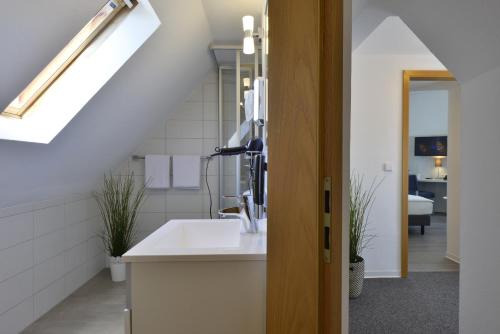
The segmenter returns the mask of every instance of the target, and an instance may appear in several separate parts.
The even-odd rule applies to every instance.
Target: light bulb
[[[255,52],[255,48],[254,41],[253,37],[248,36],[244,38],[243,43],[243,53],[248,55],[250,54],[254,54]]]
[[[254,17],[252,16],[247,15],[242,18],[243,27],[243,31],[251,31],[253,34],[254,24]]]

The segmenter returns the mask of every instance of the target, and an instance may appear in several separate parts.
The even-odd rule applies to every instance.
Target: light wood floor
[[[21,333],[28,334],[74,334],[78,333],[93,334],[124,334],[123,317],[123,310],[125,305],[126,287],[125,283],[113,283],[111,281],[108,269],[103,271],[38,320],[24,331]]]
[[[431,226],[425,227],[425,235],[420,235],[420,227],[410,227],[409,232],[409,254],[408,263],[410,272],[424,272],[447,271],[459,271],[459,264],[446,258],[446,216],[442,215],[433,215],[431,218]]]

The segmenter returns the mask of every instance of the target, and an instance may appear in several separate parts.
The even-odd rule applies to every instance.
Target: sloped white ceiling
[[[352,17],[355,18],[363,11],[368,4],[369,0],[353,0],[352,3]]]
[[[373,0],[352,0],[352,51],[356,50],[361,43],[366,39],[381,22],[389,16],[391,16],[391,14],[384,10],[373,5],[372,6]]]
[[[105,171],[109,170],[128,155],[145,136],[157,121],[165,119],[205,75],[214,64],[206,46],[213,40],[202,0],[152,0],[151,3],[163,24],[155,33],[49,145],[4,141],[0,140],[0,207],[11,204],[75,192],[90,191]],[[12,1],[3,3],[0,13],[0,41],[2,48],[0,55],[0,105],[6,106],[17,94],[81,28],[97,11],[103,0],[70,1],[54,0]]]
[[[397,0],[371,0],[364,4],[363,9],[353,21],[353,38],[362,41],[386,16],[398,15],[438,58],[452,71],[459,81],[464,82],[495,68],[500,65],[500,19],[500,0],[478,0],[474,1],[466,0]],[[370,26],[371,21],[378,22],[373,24],[370,31]]]
[[[355,51],[358,54],[362,54],[366,53],[371,54],[386,54],[393,55],[398,54],[402,55],[406,54],[411,55],[429,55],[431,52],[408,27],[399,17],[391,16],[385,19],[358,47]]]

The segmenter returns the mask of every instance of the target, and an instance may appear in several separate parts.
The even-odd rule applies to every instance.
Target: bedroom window
[[[73,62],[97,36],[113,19],[125,6],[132,7],[134,6],[131,0],[109,0],[87,24],[83,28],[63,49],[29,84],[4,110],[1,114],[7,116],[22,118],[25,113],[29,111],[30,108],[58,78]]]

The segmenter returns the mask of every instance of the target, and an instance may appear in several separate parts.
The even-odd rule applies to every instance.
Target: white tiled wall
[[[209,73],[203,82],[193,90],[190,96],[166,122],[160,125],[153,131],[148,139],[144,140],[130,156],[135,155],[143,156],[149,154],[188,155],[207,155],[214,152],[214,148],[218,145],[218,74],[214,71]],[[205,173],[206,161],[202,160],[202,188],[198,190],[183,190],[175,189],[147,191],[147,198],[138,217],[138,240],[142,239],[170,219],[181,218],[209,218],[209,201],[208,190],[205,184]],[[144,160],[135,161],[128,157],[114,173],[124,175],[134,172],[137,186],[144,184]],[[213,202],[212,212],[215,218],[218,208],[218,159],[213,159],[209,164],[208,176]]]
[[[74,196],[0,209],[0,333],[17,333],[48,311],[101,270],[104,266],[104,255],[102,243],[98,235],[102,225],[94,199],[89,196]]]

